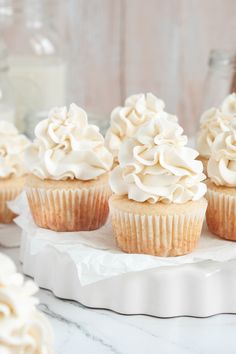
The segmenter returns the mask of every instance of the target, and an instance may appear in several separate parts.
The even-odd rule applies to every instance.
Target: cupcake
[[[0,353],[5,354],[53,354],[53,336],[51,327],[45,316],[38,311],[36,307],[38,301],[34,296],[38,289],[36,285],[33,281],[29,280],[25,282],[23,276],[15,271],[16,269],[13,263],[9,258],[2,254],[0,254],[0,330]]]
[[[127,98],[125,102],[124,106],[119,106],[114,109],[111,114],[111,119],[110,126],[105,137],[105,143],[107,147],[110,151],[114,157],[115,165],[117,165],[117,161],[119,149],[121,144],[125,139],[133,136],[140,125],[152,119],[153,115],[158,114],[169,120],[176,122],[177,121],[177,117],[164,112],[165,105],[163,101],[155,96],[151,93],[145,94],[139,94],[133,95]]]
[[[212,146],[212,152],[208,164],[208,174],[209,178],[207,184],[208,189],[207,192],[208,206],[206,215],[206,219],[209,230],[213,233],[225,239],[236,241],[236,217],[235,219],[236,212],[236,119],[234,119],[230,126],[230,130],[222,133],[217,136]]]
[[[15,199],[22,190],[24,186],[25,180],[26,171],[23,164],[23,158],[25,149],[29,147],[30,141],[23,135],[19,134],[17,130],[13,124],[3,120],[0,120],[0,223],[11,223],[15,215],[7,206],[7,202]]]
[[[111,192],[108,181],[108,173],[114,161],[111,154],[104,145],[104,139],[96,126],[88,124],[86,111],[71,103],[69,110],[65,107],[51,109],[48,118],[40,122],[35,129],[36,138],[33,144],[25,153],[26,164],[31,172],[27,179],[26,190],[29,204],[35,223],[40,227],[58,231],[77,231],[98,229],[106,222],[108,214],[108,202]]]
[[[200,131],[198,135],[197,142],[197,147],[200,154],[198,159],[202,161],[204,168],[204,173],[208,174],[207,173],[207,164],[209,159],[211,155],[211,149],[215,139],[221,132],[228,131],[230,122],[236,117],[236,95],[235,93],[226,97],[222,103],[219,108],[212,108],[203,113],[200,122]]]
[[[141,253],[159,256],[176,256],[189,253],[196,247],[201,231],[207,205],[204,195],[206,191],[206,185],[202,182],[205,178],[202,163],[196,159],[198,152],[186,146],[187,138],[183,134],[183,129],[176,123],[158,115],[156,117],[139,127],[133,137],[125,140],[121,145],[118,157],[119,165],[111,172],[110,184],[114,194],[109,201],[113,229],[118,245],[124,252],[133,253]]]

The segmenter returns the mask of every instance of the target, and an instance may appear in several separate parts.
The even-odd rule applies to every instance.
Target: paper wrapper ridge
[[[108,200],[111,194],[109,186],[104,184],[105,185],[99,185],[89,189],[78,189],[74,190],[54,189],[52,190],[48,189],[28,187],[26,190],[30,208],[34,219],[35,223],[40,227],[57,231],[87,231],[97,229],[104,225],[107,219],[109,210],[108,204]]]
[[[226,194],[220,192],[214,191],[208,188],[207,195],[208,202],[208,206],[206,215],[206,219],[209,230],[213,233],[225,239],[236,241],[236,197],[232,195]]]
[[[205,210],[198,210],[194,213],[189,215],[170,215],[166,216],[156,215],[145,215],[133,214],[112,208],[111,212],[112,216],[112,223],[114,232],[118,245],[124,252],[131,253],[141,253],[159,256],[174,256],[183,255],[189,253],[196,248],[200,236],[204,218]]]

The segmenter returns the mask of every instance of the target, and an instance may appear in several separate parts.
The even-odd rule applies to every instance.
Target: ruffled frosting
[[[158,203],[156,202],[171,203],[183,203],[200,199],[206,193],[206,187],[204,183],[200,183],[205,179],[202,163],[196,159],[198,152],[185,146],[187,142],[187,138],[182,135],[183,130],[178,124],[162,117],[155,117],[150,121],[142,125],[136,132],[133,138],[126,139],[121,145],[118,158],[119,164],[111,173],[110,180],[110,184],[114,193],[121,195],[127,195],[129,199],[141,202]]]
[[[225,98],[221,105],[221,108],[222,112],[228,115],[231,115],[236,116],[236,94],[234,93],[231,94]]]
[[[46,318],[37,310],[35,306],[38,302],[36,298],[33,296],[38,290],[38,289],[34,282],[29,280],[25,282],[22,275],[17,273],[14,265],[10,259],[0,253],[0,265],[1,263],[0,273],[0,352],[6,354],[36,354],[47,354],[52,353],[52,330]]]
[[[222,133],[217,136],[212,147],[212,153],[208,163],[208,176],[216,185],[221,186],[236,187],[236,119],[234,119],[230,126],[230,130]]]
[[[30,141],[23,135],[18,133],[17,129],[15,127],[12,123],[2,120],[0,120],[0,179],[3,179],[13,177],[20,177],[26,174],[26,170],[24,166],[24,150],[30,146]]]
[[[68,111],[66,107],[52,109],[48,118],[38,123],[35,129],[35,134],[36,138],[33,145],[26,151],[25,158],[26,163],[30,171],[41,179],[48,179],[61,180],[70,179],[89,180],[94,179],[110,170],[113,162],[113,159],[111,154],[104,145],[104,139],[97,126],[88,124],[87,115],[85,111],[72,103]]]
[[[201,118],[200,128],[200,132],[198,136],[197,142],[198,150],[200,155],[208,159],[210,159],[212,146],[217,135],[224,131],[229,130],[229,125],[233,117],[228,114],[224,113],[219,109],[211,108],[204,113]]]
[[[200,122],[200,131],[198,135],[197,141],[197,145],[200,155],[208,159],[210,158],[211,154],[211,149],[215,139],[221,132],[229,131],[229,126],[231,122],[236,116],[236,94],[234,93],[225,98],[219,108],[212,108],[203,113]]]
[[[170,120],[175,122],[177,121],[177,117],[164,112],[165,105],[164,102],[152,94],[150,93],[145,94],[141,94],[133,95],[127,98],[125,102],[124,106],[117,107],[112,111],[111,116],[110,128],[109,128],[105,137],[105,143],[108,148],[112,153],[115,159],[117,158],[120,146],[124,139],[128,138],[133,136],[140,125],[150,120],[155,115],[160,113],[166,118]]]

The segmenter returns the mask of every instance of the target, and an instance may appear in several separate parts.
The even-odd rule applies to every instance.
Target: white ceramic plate
[[[50,290],[58,297],[77,301],[89,307],[109,309],[124,314],[144,314],[162,317],[170,317],[186,315],[191,316],[204,317],[221,313],[236,313],[236,259],[222,263],[209,261],[205,262],[143,271],[118,276],[82,287],[79,280],[75,265],[69,257],[58,252],[50,246],[46,246],[36,255],[30,255],[29,251],[31,239],[30,235],[22,234],[21,257],[24,273],[34,278],[39,286]]]

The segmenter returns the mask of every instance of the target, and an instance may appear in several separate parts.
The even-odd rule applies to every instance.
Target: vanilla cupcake
[[[208,207],[206,215],[206,219],[209,230],[213,233],[225,239],[236,241],[236,217],[235,219],[236,211],[236,119],[234,119],[230,126],[230,130],[222,133],[217,136],[212,147],[212,152],[208,164],[208,173],[209,179],[207,182],[208,192],[207,190]]]
[[[207,187],[202,182],[205,178],[202,163],[195,159],[198,155],[197,151],[185,146],[187,142],[186,136],[182,135],[183,129],[176,123],[158,115],[156,117],[141,126],[132,138],[126,139],[121,145],[118,157],[119,165],[111,172],[110,181],[111,188],[115,194],[110,199],[110,207],[113,229],[118,245],[123,251],[130,253],[142,253],[160,256],[176,256],[185,254],[190,252],[196,247],[201,231],[207,205],[204,195]]]
[[[26,163],[31,173],[28,177],[26,191],[30,207],[35,223],[41,227],[58,231],[69,231],[92,230],[99,228],[105,223],[108,215],[108,200],[111,194],[108,182],[108,173],[114,161],[111,154],[104,145],[104,139],[96,126],[88,124],[86,111],[71,103],[68,112],[66,107],[52,109],[48,118],[40,122],[35,129],[36,138],[33,144],[26,152],[25,157]]]
[[[211,153],[212,146],[216,137],[221,133],[229,130],[229,126],[232,120],[236,115],[236,94],[234,93],[225,98],[219,108],[212,108],[203,113],[200,122],[200,130],[197,139],[197,147],[200,154],[198,159],[202,161],[204,167],[204,171],[207,175],[207,164],[210,157]]]
[[[159,114],[163,117],[174,122],[177,122],[177,117],[164,112],[165,105],[163,101],[155,96],[151,92],[146,94],[139,94],[133,95],[127,98],[125,102],[124,106],[119,106],[114,109],[111,114],[111,119],[110,126],[105,137],[105,143],[107,147],[111,152],[114,158],[115,163],[117,160],[118,154],[121,144],[125,139],[133,136],[140,125],[152,119],[153,115]]]
[[[13,124],[3,120],[0,120],[0,223],[10,223],[13,219],[15,215],[13,213],[7,206],[7,202],[15,199],[22,190],[24,186],[25,180],[26,171],[23,164],[23,158],[25,149],[29,147],[30,141],[23,135],[19,134],[17,130]]]
[[[7,257],[0,253],[0,338],[0,353],[9,354],[52,354],[53,342],[53,336],[51,326],[45,317],[36,308],[38,301],[34,296],[39,289],[33,281],[29,280],[25,282],[23,276],[15,271],[16,269],[12,261]]]

